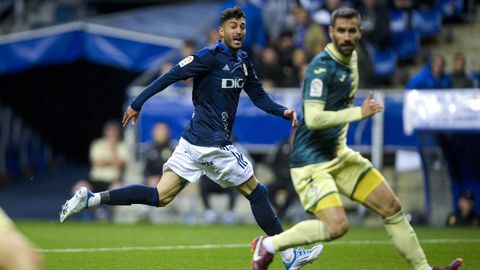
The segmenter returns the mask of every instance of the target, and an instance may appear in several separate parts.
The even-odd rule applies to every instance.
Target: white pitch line
[[[165,250],[177,250],[200,249],[223,249],[246,248],[250,246],[249,244],[208,244],[204,245],[188,245],[166,246],[141,246],[119,247],[89,248],[70,248],[60,249],[62,248],[54,249],[37,249],[37,251],[44,253],[75,253],[98,252],[132,251],[142,251]],[[326,244],[329,245],[343,246],[356,245],[382,245],[391,244],[391,241],[383,240],[352,240],[348,241],[336,241]],[[457,243],[461,244],[480,243],[480,239],[426,239],[421,241],[422,244],[444,244]]]

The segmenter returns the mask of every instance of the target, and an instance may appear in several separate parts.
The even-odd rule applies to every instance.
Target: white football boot
[[[71,199],[67,200],[65,204],[62,207],[62,209],[60,213],[60,222],[64,222],[67,218],[77,213],[78,213],[84,209],[87,208],[88,198],[92,197],[93,193],[88,190],[87,188],[83,187],[77,191]]]
[[[286,270],[297,270],[301,268],[303,266],[308,263],[313,263],[318,257],[322,251],[323,250],[323,246],[322,244],[318,244],[310,249],[296,248],[293,252],[293,259],[289,262],[284,262],[284,267],[285,265]]]

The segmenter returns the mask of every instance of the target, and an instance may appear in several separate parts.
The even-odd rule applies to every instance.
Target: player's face
[[[239,50],[242,46],[243,41],[245,37],[246,31],[246,22],[245,18],[241,18],[237,19],[235,18],[231,18],[223,23],[219,29],[219,33],[225,45],[226,45],[231,49],[235,51]]]
[[[346,56],[350,56],[353,52],[358,44],[362,34],[363,30],[360,26],[358,20],[355,18],[337,18],[334,26],[330,26],[329,29],[330,38],[331,38],[336,48],[342,55]]]

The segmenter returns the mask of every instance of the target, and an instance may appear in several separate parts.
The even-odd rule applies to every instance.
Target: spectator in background
[[[119,187],[121,183],[124,169],[127,159],[127,147],[121,140],[121,133],[120,124],[115,120],[110,120],[103,126],[103,136],[93,141],[90,146],[89,155],[91,166],[88,180],[81,180],[74,185],[73,192],[74,193],[82,187],[86,187],[90,190],[96,192]],[[110,219],[112,214],[110,209],[98,208],[95,211],[95,216],[100,219]]]
[[[285,27],[285,18],[289,12],[290,0],[263,0],[263,13],[265,25],[267,31],[268,43],[272,44],[278,40],[282,31]]]
[[[447,221],[447,226],[480,226],[480,218],[475,212],[475,200],[474,195],[471,191],[467,191],[461,195],[457,202],[458,210],[448,216]]]
[[[164,123],[158,123],[153,126],[152,132],[152,141],[150,145],[146,151],[146,157],[144,173],[146,185],[147,184],[151,186],[156,186],[160,180],[161,176],[163,172],[163,166],[173,152],[170,135],[170,129],[168,125]]]
[[[262,54],[260,58],[256,58],[257,60],[255,66],[258,77],[261,78],[262,84],[267,89],[275,87],[278,87],[283,78],[282,68],[279,62],[277,53],[274,48],[269,46],[264,48]]]
[[[465,57],[463,53],[458,52],[454,55],[453,60],[453,71],[451,75],[452,83],[453,88],[473,88],[473,81],[467,76],[466,69],[466,62]]]
[[[284,75],[281,86],[284,87],[299,87],[301,82],[303,79],[303,73],[305,70],[308,63],[308,59],[307,52],[302,48],[295,48],[292,54],[292,67],[287,66],[283,68],[283,73]]]
[[[212,224],[216,222],[218,216],[216,212],[211,208],[210,199],[211,194],[224,194],[228,196],[228,205],[227,210],[223,213],[222,220],[223,224],[234,224],[236,219],[234,211],[235,206],[236,202],[236,191],[232,188],[223,188],[204,175],[200,179],[200,193],[202,201],[204,208],[203,218],[204,224]]]
[[[249,34],[245,36],[245,38],[243,42],[242,49],[247,52],[247,54],[254,58],[260,54],[260,50],[266,46],[266,33],[262,11],[260,7],[256,5],[250,0],[225,0],[223,4],[220,8],[219,13],[227,8],[231,8],[237,5],[241,7],[245,13],[247,24],[246,32]],[[217,25],[221,25],[217,21]]]
[[[268,185],[269,195],[269,199],[270,201],[277,211],[279,218],[283,221],[288,209],[292,204],[297,197],[290,175],[290,162],[291,142],[289,137],[277,145],[277,149],[274,156],[271,166],[275,174],[275,181]],[[278,197],[283,193],[285,198],[282,203],[279,202]]]
[[[407,84],[406,89],[441,89],[452,88],[452,81],[449,75],[445,74],[445,60],[443,56],[439,54],[434,54],[430,62],[426,64],[424,68],[414,75]]]
[[[294,47],[301,48],[306,48],[309,57],[312,57],[322,50],[325,46],[327,42],[326,31],[319,25],[312,20],[308,12],[302,8],[298,6],[294,6],[291,10],[291,15],[292,13],[294,21],[291,27],[293,31],[293,43]]]
[[[27,239],[14,227],[13,223],[6,215],[0,207],[0,269],[7,270],[38,270],[42,268],[42,260],[40,255],[36,252],[31,242]]]
[[[276,46],[275,48],[277,52],[279,63],[282,68],[287,67],[291,67],[292,65],[292,55],[295,48],[293,40],[293,35],[292,31],[288,30],[286,30],[281,33],[279,40],[276,42]]]
[[[316,23],[320,25],[327,31],[331,23],[331,16],[334,10],[335,10],[341,6],[342,2],[341,0],[325,0],[325,1],[321,7],[313,14],[313,19]]]
[[[362,0],[363,5],[360,5],[359,10],[362,17],[362,24],[364,31],[363,30],[362,42],[366,43],[367,46],[371,45],[378,49],[384,50],[389,48],[390,44],[390,27],[389,23],[390,18],[388,9],[381,0]]]
[[[222,39],[218,33],[218,29],[214,28],[211,28],[208,35],[208,45],[206,46],[211,46],[216,44],[218,40]]]
[[[200,193],[203,205],[205,210],[203,214],[203,219],[205,224],[211,224],[216,222],[218,217],[217,213],[213,210],[210,203],[209,198],[212,194],[224,194],[228,196],[229,203],[227,209],[222,216],[222,222],[225,224],[234,224],[236,221],[236,216],[234,210],[236,203],[236,193],[234,189],[230,187],[223,188],[219,185],[207,177],[208,176],[203,175],[200,180]],[[252,162],[252,166],[254,166],[253,159],[248,153],[247,149],[241,144],[237,140],[233,133],[231,137],[232,144],[249,160]]]

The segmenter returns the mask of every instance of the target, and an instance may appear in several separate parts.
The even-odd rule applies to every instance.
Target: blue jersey
[[[214,46],[202,49],[193,55],[184,59],[168,72],[153,82],[132,102],[131,107],[138,112],[146,100],[176,81],[194,77],[192,98],[194,109],[192,119],[181,136],[192,144],[199,146],[225,146],[231,144],[230,137],[236,114],[240,93],[243,88],[255,105],[266,112],[283,118],[285,107],[275,103],[265,91],[255,73],[253,66],[246,53],[242,49],[238,51],[235,58],[228,48],[221,41]]]

